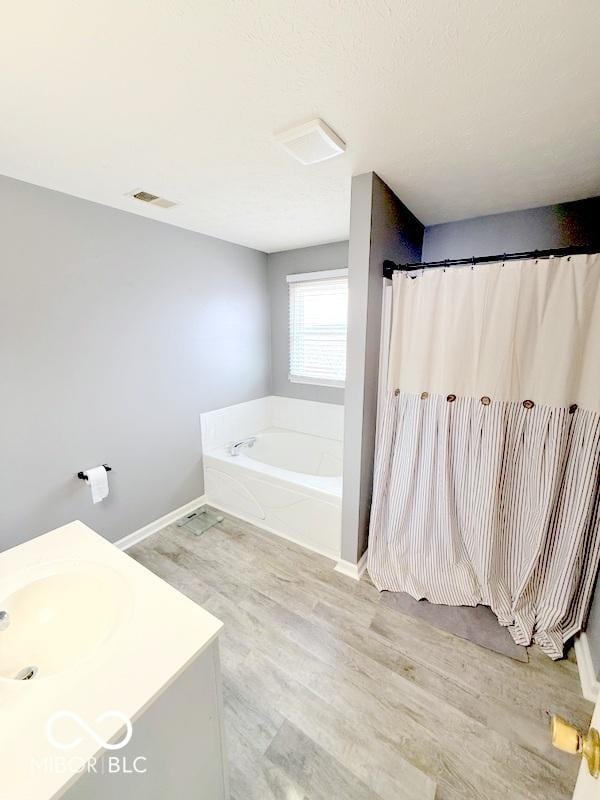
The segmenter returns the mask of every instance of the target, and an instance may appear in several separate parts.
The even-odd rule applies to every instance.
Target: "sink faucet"
[[[7,611],[0,610],[0,631],[4,631],[9,627],[10,623],[10,617]]]
[[[253,447],[256,441],[256,436],[251,436],[244,439],[234,442],[229,445],[229,456],[238,456],[239,452],[242,447]]]

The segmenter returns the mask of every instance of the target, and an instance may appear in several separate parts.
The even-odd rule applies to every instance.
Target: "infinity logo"
[[[126,746],[132,738],[133,728],[130,719],[120,712],[115,710],[107,710],[96,718],[95,722],[100,723],[109,718],[113,717],[119,720],[125,727],[125,734],[122,740],[116,743],[107,742],[77,714],[68,710],[63,710],[55,713],[48,718],[45,728],[46,735],[50,743],[55,747],[62,750],[71,750],[78,746],[83,740],[83,736],[78,736],[68,742],[60,741],[55,737],[53,730],[56,722],[63,719],[71,719],[92,739],[101,747],[108,750],[117,750]]]

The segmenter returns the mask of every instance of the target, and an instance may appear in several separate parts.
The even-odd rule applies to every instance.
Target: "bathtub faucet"
[[[253,447],[256,441],[256,436],[253,436],[234,442],[229,445],[229,456],[238,456],[239,452],[242,447]]]
[[[2,610],[0,613],[0,631],[4,631],[9,627],[10,623],[10,617],[8,612]]]

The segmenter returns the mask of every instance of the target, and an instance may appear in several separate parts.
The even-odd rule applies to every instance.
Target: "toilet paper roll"
[[[108,479],[108,475],[104,466],[101,465],[96,467],[85,470],[84,474],[87,478],[88,485],[90,486],[92,498],[92,502],[95,504],[106,498],[109,492]]]

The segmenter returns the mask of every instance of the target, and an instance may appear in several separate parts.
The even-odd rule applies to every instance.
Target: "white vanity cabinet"
[[[106,752],[99,757],[98,772],[85,771],[63,796],[67,800],[163,800],[181,798],[188,800],[225,800],[228,796],[226,763],[224,751],[218,641],[213,641],[134,721],[131,741],[121,750]]]

